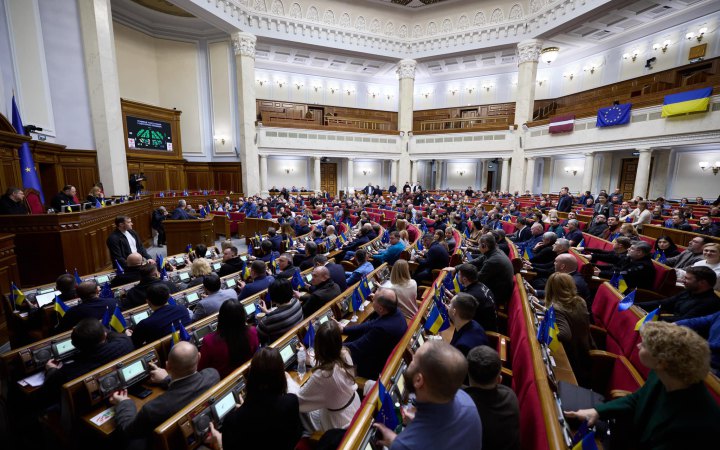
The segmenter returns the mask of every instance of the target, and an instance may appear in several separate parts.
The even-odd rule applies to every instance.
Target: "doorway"
[[[322,163],[320,168],[321,174],[320,186],[321,190],[325,191],[333,195],[337,195],[337,163]]]
[[[634,198],[634,188],[637,174],[638,158],[624,158],[622,161],[619,187],[623,196],[623,200],[629,200]],[[647,199],[650,187],[650,183],[648,181],[648,191],[639,194],[643,199]],[[654,158],[651,158],[649,174],[652,174],[653,168]]]

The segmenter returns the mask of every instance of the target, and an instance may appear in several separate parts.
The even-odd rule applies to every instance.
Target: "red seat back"
[[[24,190],[25,196],[25,200],[28,211],[32,214],[45,214],[45,209],[41,200],[40,194],[37,190],[30,188]]]

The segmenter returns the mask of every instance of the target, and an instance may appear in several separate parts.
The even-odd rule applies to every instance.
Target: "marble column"
[[[593,172],[595,171],[595,168],[598,168],[598,175],[596,178],[593,173],[592,182],[590,183],[591,187],[591,191],[596,195],[602,187],[599,187],[599,181],[602,177],[602,173],[603,169],[602,163],[603,157],[600,152],[593,152]]]
[[[652,149],[648,148],[640,148],[636,150],[641,154],[639,156],[635,181],[633,195],[633,197],[642,196],[645,200],[647,197],[652,153]]]
[[[510,176],[509,171],[509,158],[502,158],[501,181],[499,191],[508,191],[508,185]]]
[[[237,115],[240,127],[240,143],[239,147],[241,158],[243,191],[246,196],[258,194],[261,190],[259,175],[257,142],[256,141],[256,115],[255,76],[255,46],[257,38],[252,34],[244,32],[238,32],[231,35],[236,62],[236,73],[238,98]]]
[[[398,178],[397,180],[398,170],[398,159],[394,159],[390,161],[390,184],[395,183],[395,184],[398,189],[398,190],[402,187],[399,183]]]
[[[411,173],[411,180],[410,178],[411,185],[418,181],[418,172],[420,161],[418,160],[414,160],[410,163],[412,164]]]
[[[488,174],[489,160],[481,160],[480,179],[478,189],[482,190],[486,188],[490,191],[490,186],[487,186],[488,178]]]
[[[594,159],[593,152],[587,152],[583,154],[585,158],[584,163],[583,176],[582,180],[581,193],[583,193],[586,191],[592,191],[592,184],[594,165]]]
[[[120,93],[110,0],[79,0],[78,4],[91,116],[100,180],[103,184],[106,195],[129,195],[129,182],[120,99]]]
[[[524,190],[528,190],[533,193],[535,169],[535,157],[528,157],[526,165],[525,188]]]
[[[516,99],[514,124],[518,126],[512,133],[513,152],[512,156],[513,162],[509,179],[509,192],[522,191],[524,175],[524,151],[522,142],[526,133],[523,129],[522,125],[532,120],[533,108],[535,96],[535,87],[538,61],[542,47],[542,41],[532,39],[523,41],[518,44],[518,79]]]
[[[267,155],[259,155],[259,162],[260,160],[259,169],[259,188],[263,195],[269,195],[267,180],[268,176],[268,161]]]
[[[354,158],[347,158],[347,192],[349,193],[354,191]]]
[[[314,169],[314,189],[316,193],[321,191],[321,157],[313,157]]]
[[[412,139],[409,133],[412,131],[413,121],[414,86],[415,74],[417,62],[411,59],[404,59],[399,61],[397,71],[399,82],[398,123],[398,128],[400,133],[399,148],[400,157],[399,161],[397,185],[399,189],[404,185],[405,181],[409,181],[411,177],[411,164],[409,152],[409,146]]]
[[[444,166],[444,162],[440,160],[436,160],[435,163],[436,167],[435,170],[436,170],[434,182],[434,189],[439,190],[437,189],[441,189],[442,179]]]

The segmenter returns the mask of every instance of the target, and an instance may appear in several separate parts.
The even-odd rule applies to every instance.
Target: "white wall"
[[[15,86],[9,34],[7,23],[5,7],[5,3],[0,0],[0,112],[11,120],[11,108],[12,90]]]
[[[567,186],[570,190],[570,192],[575,193],[579,192],[582,184],[584,161],[584,157],[570,157],[566,158],[554,158],[552,162],[552,168],[550,176],[550,192],[558,192],[562,186]],[[578,168],[577,174],[567,173],[565,171],[565,167],[573,167]]]
[[[303,187],[307,189],[312,189],[312,168],[308,162],[312,162],[308,158],[272,157],[268,157],[268,187],[276,186],[279,190],[283,186],[289,189],[294,185],[299,189]],[[290,172],[286,172],[288,168]]]
[[[448,189],[455,189],[466,190],[468,185],[475,187],[475,183],[477,170],[477,161],[469,160],[456,162],[445,162],[445,184],[442,186]],[[462,171],[462,176],[457,172]]]
[[[158,40],[138,31],[129,28],[114,21],[113,25],[115,41],[119,83],[121,97],[154,105],[160,105],[158,69],[155,44]]]
[[[675,199],[679,199],[683,197],[691,197],[702,196],[707,200],[714,201],[720,193],[720,174],[714,176],[712,171],[708,169],[704,171],[700,169],[698,163],[702,161],[709,162],[711,166],[716,161],[720,161],[720,146],[715,146],[715,148],[708,151],[697,151],[677,152],[672,155],[671,166],[673,167],[669,182],[668,198]]]
[[[416,82],[414,90],[414,110],[420,110],[453,107],[510,102],[514,101],[517,90],[517,72],[512,72],[480,77],[471,77],[439,82]]]
[[[382,187],[387,187],[388,185],[389,176],[386,172],[384,161],[382,160],[356,159],[354,162],[354,172],[353,176],[354,182],[354,186],[357,190],[366,187],[369,182],[374,186],[379,185]],[[362,172],[364,171],[368,172],[365,174]]]
[[[209,44],[210,76],[212,95],[212,135],[225,139],[224,145],[220,139],[214,140],[213,154],[220,156],[235,155],[234,146],[236,145],[234,141],[233,104],[230,61],[230,45],[226,42]]]

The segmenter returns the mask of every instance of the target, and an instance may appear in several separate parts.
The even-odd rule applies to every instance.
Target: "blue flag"
[[[357,312],[361,306],[363,302],[359,289],[359,287],[356,287],[356,289],[354,289],[351,297],[350,308],[352,312]]]
[[[115,261],[116,271],[116,275],[123,275],[124,273],[124,271],[122,267],[116,259]]]
[[[389,231],[386,229],[383,234],[381,240],[382,243],[388,243],[389,241]]]
[[[37,190],[43,205],[45,201],[39,178],[29,144],[26,142],[20,146],[19,151],[20,168],[22,183],[24,188],[31,188]],[[19,110],[16,103],[14,95],[12,101],[12,124],[18,134],[22,135],[26,135],[22,122]]]
[[[618,311],[624,311],[628,309],[634,304],[636,292],[636,289],[632,291],[623,298],[618,304]]]
[[[308,328],[303,339],[303,344],[306,348],[310,348],[314,347],[315,335],[315,329],[313,325],[312,321],[310,321],[308,327]]]
[[[199,215],[201,218],[205,218],[207,213],[204,207],[201,207],[199,211]]]
[[[398,418],[394,408],[394,403],[392,398],[381,381],[378,380],[378,392],[376,422],[382,423],[391,430],[395,430],[399,424]]]
[[[180,320],[178,323],[178,332],[180,340],[185,341],[191,341],[191,337]]]
[[[168,299],[168,304],[176,307],[177,303],[173,296],[171,294],[170,297]]]
[[[631,103],[627,103],[625,104],[615,105],[605,108],[599,108],[597,116],[596,127],[600,128],[603,127],[607,127],[629,123],[631,116]]]
[[[306,286],[306,283],[299,270],[299,268],[296,268],[291,280],[291,282],[293,290],[298,290],[301,288]]]
[[[96,199],[94,207],[97,208],[101,208],[103,206],[101,202],[100,203],[99,199]]]
[[[114,298],[114,294],[110,286],[109,282],[105,282],[102,287],[101,291],[99,295],[99,298]]]
[[[82,282],[83,281],[79,275],[78,272],[78,271],[76,267],[74,271],[74,276],[76,284],[77,285],[79,286]]]

